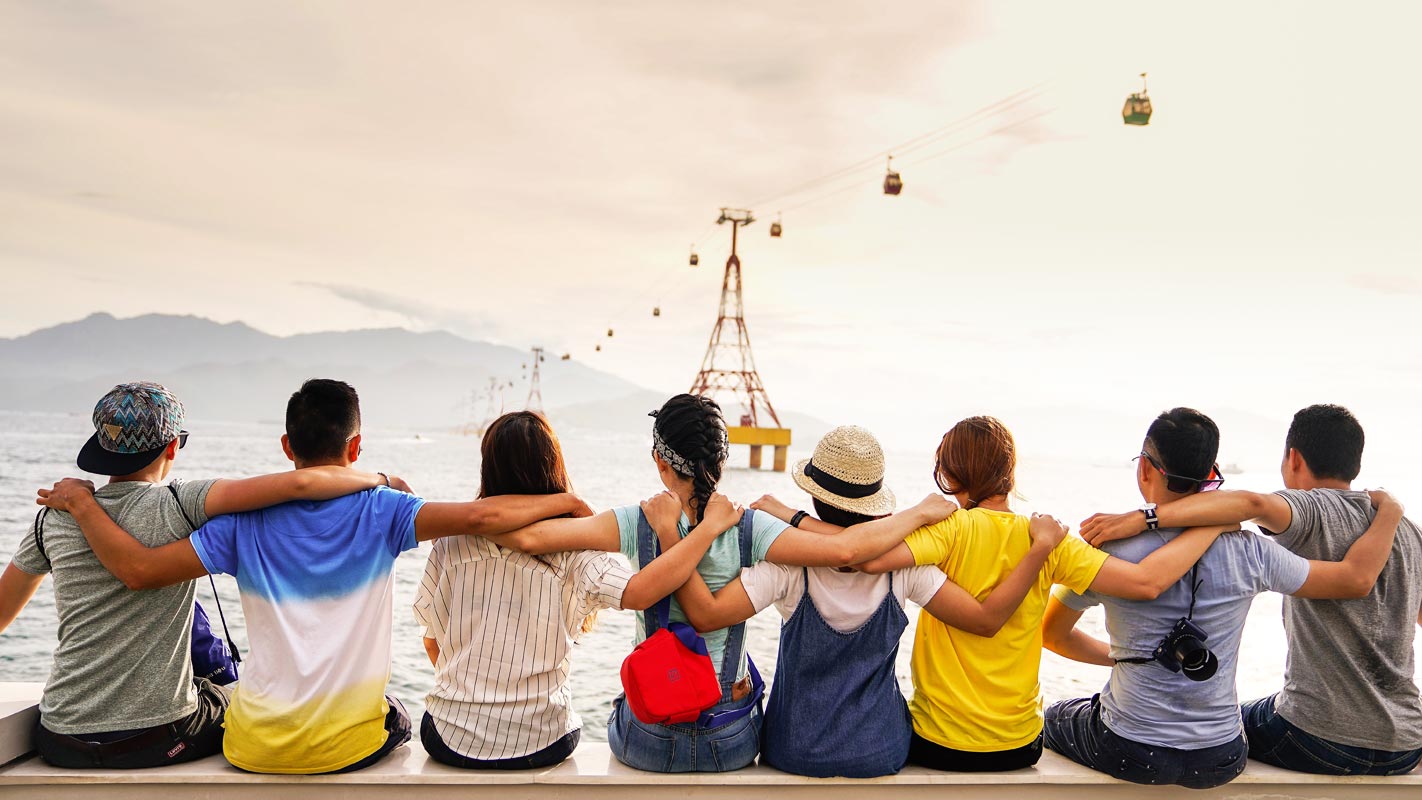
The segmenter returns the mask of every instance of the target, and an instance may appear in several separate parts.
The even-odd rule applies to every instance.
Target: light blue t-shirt
[[[1261,535],[1237,533],[1220,536],[1198,562],[1195,579],[1200,582],[1192,621],[1209,636],[1204,643],[1220,659],[1217,674],[1199,683],[1158,663],[1116,664],[1101,695],[1102,720],[1113,733],[1137,742],[1187,750],[1202,749],[1232,742],[1243,730],[1235,683],[1239,649],[1246,618],[1255,595],[1268,590],[1290,595],[1301,587],[1309,574],[1308,562]],[[1148,658],[1179,619],[1188,615],[1191,599],[1191,572],[1153,601],[1124,600],[1090,591],[1081,596],[1059,586],[1055,596],[1072,609],[1081,610],[1104,604],[1111,658]],[[1163,529],[1103,545],[1110,554],[1136,564],[1181,533],[1181,529]]]
[[[740,574],[742,568],[738,532],[738,526],[734,526],[718,536],[696,568],[713,593],[723,587]],[[764,561],[771,546],[788,525],[766,513],[754,510],[747,510],[753,517],[752,564]],[[634,570],[639,568],[638,543],[638,524],[641,513],[639,505],[614,508],[619,528],[620,552],[627,558]],[[727,631],[723,629],[704,634],[709,654],[719,676],[726,643]],[[688,621],[674,597],[670,604],[670,621]],[[644,613],[638,610],[636,642],[640,643],[646,638]],[[690,521],[684,513],[677,524],[682,538],[690,533]],[[744,676],[746,670],[744,656],[738,668],[737,678]]]

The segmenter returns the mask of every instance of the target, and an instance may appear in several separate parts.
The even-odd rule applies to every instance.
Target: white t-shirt
[[[808,569],[809,591],[823,619],[834,629],[843,633],[853,632],[867,622],[883,601],[889,590],[889,574],[873,575],[856,571],[846,572],[822,567]],[[804,593],[804,568],[763,561],[741,572],[742,584],[757,613],[773,603],[786,620],[792,616]],[[936,566],[917,566],[892,572],[894,593],[901,609],[908,599],[921,606],[926,605],[948,579]]]

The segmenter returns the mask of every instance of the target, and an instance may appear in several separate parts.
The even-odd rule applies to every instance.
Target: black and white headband
[[[687,478],[693,478],[695,473],[691,462],[676,452],[664,441],[659,433],[653,428],[653,441],[654,451],[678,474]]]

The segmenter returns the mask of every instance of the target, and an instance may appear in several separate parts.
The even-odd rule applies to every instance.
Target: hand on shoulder
[[[1144,515],[1139,510],[1118,514],[1095,514],[1081,522],[1081,536],[1090,545],[1099,548],[1107,542],[1131,537],[1145,531]]]
[[[54,510],[67,512],[71,511],[71,504],[81,501],[85,497],[92,497],[95,491],[94,484],[89,480],[73,478],[66,478],[54,484],[51,489],[39,489],[36,504],[49,507]]]

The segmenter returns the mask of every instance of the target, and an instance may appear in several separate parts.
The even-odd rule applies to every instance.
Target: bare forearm
[[[28,603],[38,588],[43,578],[43,575],[33,575],[20,569],[11,563],[0,576],[0,634],[8,627]]]
[[[1046,644],[1047,648],[1061,656],[1078,662],[1110,667],[1115,665],[1109,654],[1109,645],[1077,629],[1073,629],[1069,633]]]
[[[205,510],[208,516],[256,510],[295,500],[329,500],[385,485],[386,479],[375,473],[367,473],[343,467],[321,466],[300,469],[243,479],[220,480],[211,487],[205,499]]]
[[[1157,510],[1159,526],[1165,527],[1210,526],[1232,526],[1248,521],[1265,518],[1278,525],[1276,505],[1283,504],[1286,508],[1286,502],[1277,496],[1245,491],[1215,491],[1194,494],[1160,506]]]
[[[994,635],[1006,623],[1021,605],[1027,594],[1036,583],[1040,572],[1054,548],[1034,546],[1003,582],[998,585],[981,604],[982,616]]]
[[[637,572],[624,591],[622,604],[625,609],[643,610],[687,583],[710,545],[721,532],[703,524],[654,559],[643,569]]]
[[[70,512],[84,535],[91,549],[104,567],[118,579],[131,587],[142,585],[145,581],[144,568],[150,549],[135,539],[112,520],[90,495],[70,503]]]
[[[440,653],[438,642],[436,639],[429,637],[424,637],[422,641],[426,652],[432,665],[437,665],[438,658]]]
[[[473,522],[471,533],[478,535],[498,535],[519,529],[540,521],[572,513],[576,506],[576,497],[570,494],[550,495],[505,495],[480,499],[474,504],[481,507]]]

